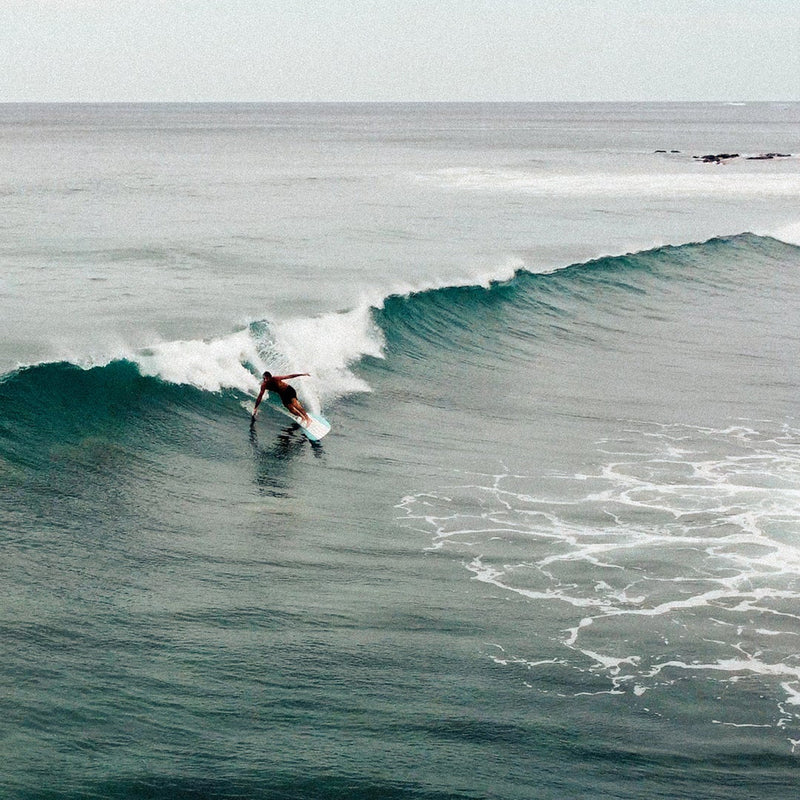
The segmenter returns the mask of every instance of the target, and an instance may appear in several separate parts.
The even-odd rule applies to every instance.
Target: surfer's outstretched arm
[[[276,380],[289,380],[297,377],[310,376],[310,373],[295,373],[293,374],[284,375],[278,376],[272,376]]]

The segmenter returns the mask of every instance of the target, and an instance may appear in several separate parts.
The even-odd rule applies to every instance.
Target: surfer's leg
[[[306,424],[310,424],[311,420],[307,413],[295,396],[289,402],[285,404],[288,410],[292,413],[302,418]]]

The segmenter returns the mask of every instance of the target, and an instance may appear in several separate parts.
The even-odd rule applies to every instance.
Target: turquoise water
[[[798,160],[697,165],[693,151],[795,151],[798,106],[373,106],[3,107],[2,146],[15,165],[0,190],[4,210],[0,430],[2,564],[2,795],[17,798],[401,798],[792,797],[800,732],[798,655],[800,446],[796,319],[800,250],[795,244]],[[244,407],[267,369],[312,372],[295,384],[304,403],[325,413],[334,430],[318,445],[266,408],[252,429]]]

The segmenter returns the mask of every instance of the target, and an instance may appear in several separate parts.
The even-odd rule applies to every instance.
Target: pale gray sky
[[[689,100],[800,100],[800,1],[789,0],[0,0],[0,101],[206,101]]]

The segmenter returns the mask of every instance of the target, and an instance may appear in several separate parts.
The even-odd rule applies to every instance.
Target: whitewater
[[[800,749],[800,445],[797,298],[800,291],[800,103],[700,104],[8,105],[0,107],[0,151],[8,168],[0,181],[0,531],[3,542],[1,795],[18,798],[146,797],[723,798],[791,797]],[[311,373],[293,382],[303,403],[333,423],[326,440],[315,444],[267,408],[253,426],[246,411],[263,371]],[[695,157],[724,152],[742,154],[717,165]]]

